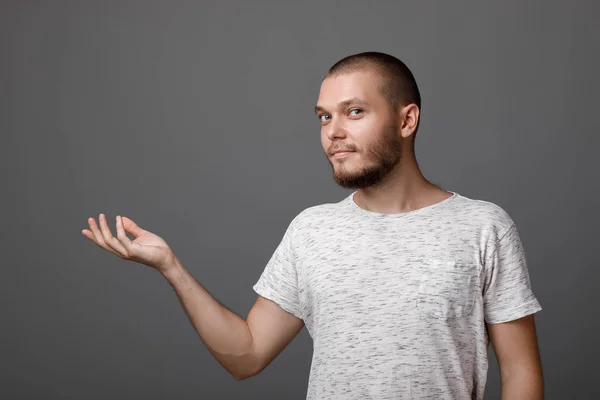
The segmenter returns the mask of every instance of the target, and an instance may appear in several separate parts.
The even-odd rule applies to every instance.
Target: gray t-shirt
[[[489,340],[486,324],[507,322],[542,310],[532,291],[523,248],[515,223],[500,206],[487,201],[471,199],[452,191],[452,197],[430,206],[400,214],[384,214],[364,210],[353,201],[354,192],[340,202],[307,207],[293,219],[253,289],[260,295],[277,303],[281,308],[303,320],[313,342],[313,355],[306,399],[482,399],[488,371],[487,351]]]

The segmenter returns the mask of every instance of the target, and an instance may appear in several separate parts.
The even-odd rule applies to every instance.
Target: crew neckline
[[[396,219],[423,213],[432,210],[436,209],[445,204],[461,196],[456,192],[449,190],[445,190],[448,192],[453,194],[449,197],[436,203],[414,210],[401,213],[381,213],[367,210],[361,207],[355,202],[354,197],[357,191],[352,192],[346,199],[352,209],[357,211],[364,215],[379,218]]]

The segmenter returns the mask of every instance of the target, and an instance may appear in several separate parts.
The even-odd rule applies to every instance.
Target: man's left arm
[[[530,314],[524,317],[507,322],[491,324],[487,324],[490,340],[498,362],[501,378],[503,400],[543,400],[543,377],[534,319],[534,315]]]

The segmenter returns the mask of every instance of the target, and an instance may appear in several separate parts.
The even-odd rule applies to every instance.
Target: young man
[[[254,287],[259,297],[245,320],[220,305],[191,277],[163,240],[124,217],[117,217],[117,238],[112,237],[104,216],[100,214],[100,230],[92,217],[84,235],[120,257],[149,265],[160,271],[174,287],[190,320],[212,354],[235,378],[242,379],[260,373],[306,325],[314,344],[307,399],[483,399],[488,369],[487,348],[491,342],[501,371],[503,399],[543,399],[543,381],[533,314],[542,309],[532,291],[523,249],[515,223],[501,207],[489,202],[471,199],[435,186],[421,174],[414,154],[414,142],[419,122],[420,94],[412,73],[399,59],[383,53],[367,52],[346,57],[331,67],[322,84],[315,111],[321,125],[321,143],[338,185],[357,190],[339,202],[306,208],[291,221],[282,239]],[[130,232],[137,238],[132,242],[124,233]]]

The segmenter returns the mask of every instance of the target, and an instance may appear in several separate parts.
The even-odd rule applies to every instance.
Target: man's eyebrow
[[[356,97],[340,102],[337,106],[337,108],[344,108],[352,104],[362,105],[366,105],[366,102]],[[326,111],[322,106],[316,105],[313,112],[317,113],[321,111]]]

